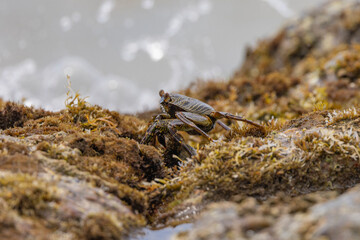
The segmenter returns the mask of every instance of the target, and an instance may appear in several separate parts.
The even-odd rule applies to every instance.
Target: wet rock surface
[[[358,186],[338,196],[338,193],[329,191],[312,193],[292,198],[281,193],[262,202],[252,198],[243,199],[240,203],[228,202],[221,202],[209,205],[207,209],[203,212],[195,223],[193,229],[187,232],[180,233],[173,239],[358,239],[359,233],[359,207],[360,193]]]
[[[161,228],[191,222],[191,229],[173,236],[174,239],[357,239],[360,224],[359,212],[360,154],[360,44],[360,20],[359,16],[360,0],[330,1],[283,28],[274,38],[261,41],[254,49],[249,49],[244,64],[228,82],[198,82],[181,92],[210,104],[218,111],[238,113],[251,120],[262,123],[265,129],[224,121],[232,130],[228,132],[217,127],[209,134],[218,142],[210,143],[203,138],[182,133],[185,141],[197,150],[197,155],[188,158],[181,146],[167,136],[147,146],[139,143],[151,121],[151,114],[144,113],[139,117],[119,114],[87,103],[79,94],[69,96],[62,111],[50,112],[0,100],[0,239],[117,239],[132,238],[145,227]],[[166,147],[161,146],[160,141],[166,141]]]

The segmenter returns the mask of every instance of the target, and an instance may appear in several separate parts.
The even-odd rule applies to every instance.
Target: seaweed
[[[23,105],[18,104],[11,102],[7,102],[4,104],[5,105],[0,107],[0,129],[6,129],[10,128],[17,127],[17,126],[22,127],[27,120],[32,119],[37,119],[42,117],[48,114],[49,112],[42,110],[43,109],[36,110],[30,107],[26,107]]]

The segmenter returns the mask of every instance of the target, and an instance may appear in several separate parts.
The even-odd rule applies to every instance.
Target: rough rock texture
[[[260,138],[249,127],[236,127],[221,143],[207,145],[199,151],[197,158],[180,170],[180,177],[169,182],[168,186],[175,194],[162,219],[165,222],[192,206],[192,216],[197,219],[192,229],[176,235],[173,239],[358,239],[360,226],[358,203],[360,194],[359,184],[360,144],[359,134],[360,54],[360,1],[349,0],[328,2],[284,27],[274,38],[261,41],[254,49],[249,49],[243,65],[228,83],[199,82],[183,92],[189,95],[196,96],[210,102],[218,109],[234,112],[243,112],[247,118],[269,120],[266,124],[268,129],[266,137]],[[209,205],[215,199],[220,201]],[[198,211],[205,209],[198,217]]]
[[[137,143],[144,129],[145,123],[132,116],[125,116],[88,104],[77,95],[68,99],[66,110],[56,113],[47,112],[25,107],[20,104],[8,103],[1,104],[0,113],[1,122],[0,143],[0,239],[117,239],[129,236],[138,228],[145,226],[148,208],[147,199],[142,182],[150,181],[157,177],[164,177],[166,173],[162,162],[162,157],[155,148]]]
[[[360,182],[360,150],[359,133],[360,109],[347,109],[349,110],[318,111],[287,122],[278,130],[273,131],[263,138],[250,136],[244,137],[234,136],[229,140],[210,144],[201,149],[196,157],[182,165],[178,173],[178,177],[166,182],[163,194],[169,199],[170,203],[164,209],[160,209],[159,223],[167,224],[182,221],[190,216],[194,216],[211,201],[228,200],[251,197],[261,200],[265,200],[279,193],[294,197],[312,192],[332,190],[339,192],[351,187]]]
[[[197,155],[186,159],[183,148],[170,139],[165,139],[169,145],[164,149],[154,140],[154,146],[139,144],[152,119],[147,112],[139,117],[124,115],[91,105],[77,94],[66,99],[64,110],[54,113],[0,100],[0,239],[121,239],[134,236],[143,227],[166,227],[194,221],[192,229],[176,235],[173,239],[358,239],[360,225],[359,211],[360,151],[360,1],[346,0],[326,3],[283,28],[274,38],[261,41],[254,49],[249,49],[243,65],[228,82],[198,82],[181,92],[213,105],[216,110],[237,113],[264,125],[264,130],[224,120],[231,128],[230,133],[217,127],[209,134],[219,142],[211,143],[198,136],[183,134],[185,141],[197,150]]]
[[[231,202],[223,202],[211,204],[206,211],[202,213],[191,231],[178,234],[174,239],[186,239],[190,240],[197,239],[265,239],[269,240],[304,239],[358,239],[360,233],[359,229],[360,199],[360,192],[359,185],[338,197],[336,192],[319,192],[308,194],[293,198],[282,194],[279,194],[263,202],[260,202],[253,198],[246,198],[239,203]]]

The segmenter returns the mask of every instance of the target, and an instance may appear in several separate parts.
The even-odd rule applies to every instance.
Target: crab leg
[[[185,148],[185,149],[191,156],[196,155],[196,153],[195,149],[188,145],[189,144],[184,143],[184,141],[181,135],[176,132],[175,128],[176,128],[175,124],[174,124],[170,122],[169,126],[168,128],[169,132],[174,139]]]
[[[175,115],[176,117],[188,126],[192,128],[205,137],[210,141],[216,142],[210,136],[196,125],[193,121],[194,120],[199,120],[196,122],[204,125],[211,124],[212,124],[211,120],[208,117],[193,113],[188,113],[179,112],[175,113]],[[187,116],[185,115],[189,115],[190,114],[192,115],[192,119]]]
[[[226,130],[229,131],[232,129],[230,128],[226,125],[226,124],[219,120],[215,121],[222,127]]]
[[[196,155],[196,151],[190,146],[185,143],[181,135],[177,133],[177,130],[185,130],[187,127],[184,123],[177,119],[166,119],[162,120],[156,120],[148,129],[144,137],[141,141],[140,143],[142,144],[146,144],[151,141],[154,137],[155,135],[157,136],[160,143],[165,146],[165,141],[164,134],[169,134],[192,156],[192,155]]]
[[[147,130],[144,136],[140,142],[142,144],[146,144],[148,143],[153,139],[157,125],[157,122],[154,122]]]
[[[244,118],[240,116],[238,116],[225,112],[218,112],[216,111],[211,114],[214,118],[218,119],[223,118],[231,119],[239,121],[242,121],[255,126],[259,128],[263,128],[263,126],[252,121]]]

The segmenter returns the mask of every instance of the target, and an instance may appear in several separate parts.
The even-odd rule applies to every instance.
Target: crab
[[[202,135],[210,141],[217,142],[210,137],[207,133],[213,129],[217,123],[226,130],[231,130],[227,125],[219,120],[223,118],[246,122],[247,123],[260,128],[264,128],[261,125],[242,117],[225,112],[216,111],[213,107],[197,99],[183,95],[174,93],[168,93],[163,90],[160,90],[159,94],[161,98],[160,103],[162,112],[154,117],[153,122],[146,131],[145,135],[141,141],[142,144],[147,144],[156,138],[153,137],[157,136],[159,143],[165,146],[165,136],[169,135],[187,151],[191,155],[195,155],[196,151],[190,146],[184,143],[184,141],[181,135],[176,132],[179,131],[184,131],[190,134],[197,135]]]

